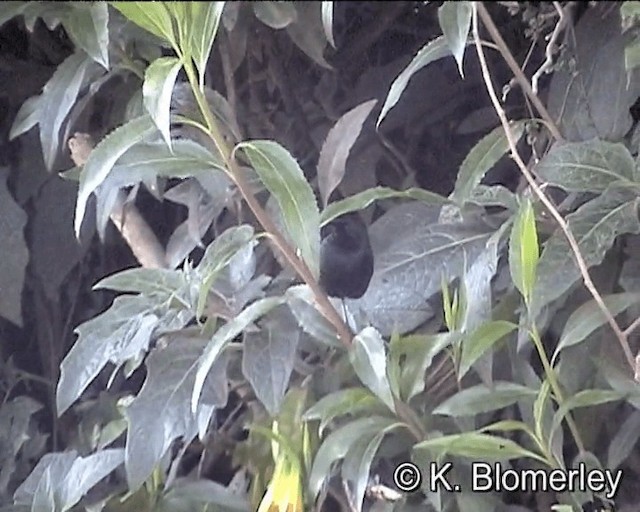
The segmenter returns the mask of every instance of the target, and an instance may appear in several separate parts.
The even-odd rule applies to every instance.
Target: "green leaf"
[[[583,205],[570,215],[566,219],[588,267],[601,263],[606,252],[619,234],[640,232],[640,225],[637,212],[638,198],[633,192],[622,189],[608,189],[603,194]],[[536,284],[530,309],[533,316],[537,316],[543,307],[563,294],[580,278],[581,274],[575,262],[573,254],[564,234],[559,229],[547,240],[538,263]]]
[[[444,36],[440,36],[430,42],[419,50],[410,63],[398,76],[392,84],[376,123],[376,129],[391,109],[396,105],[413,74],[432,62],[451,54],[451,52]]]
[[[245,153],[265,186],[274,197],[280,208],[289,237],[297,247],[302,257],[315,277],[319,276],[319,258],[320,236],[319,213],[315,196],[300,167],[287,150],[275,142],[266,140],[257,140],[240,143],[234,151],[241,150]]]
[[[438,457],[447,455],[464,457],[474,459],[480,459],[486,461],[502,461],[525,457],[545,463],[545,459],[537,454],[526,449],[511,440],[477,432],[465,432],[467,433],[449,435],[426,440],[414,445],[413,450],[417,451],[426,450]]]
[[[6,22],[15,17],[20,15],[27,7],[29,3],[25,1],[6,1],[1,3],[0,4],[0,27]]]
[[[540,441],[548,437],[544,431],[545,421],[545,413],[551,410],[549,402],[551,392],[551,388],[548,380],[545,378],[540,387],[537,398],[534,403],[533,412],[534,425],[536,438]]]
[[[28,225],[28,215],[15,199],[8,184],[8,179],[11,174],[11,169],[6,167],[0,167],[0,220],[0,254],[2,254],[2,264],[0,268],[0,316],[19,326],[23,326],[23,295],[26,271],[30,258],[27,232],[24,227]],[[33,265],[33,253],[30,261]],[[36,247],[32,246],[32,250],[38,250]]]
[[[126,408],[125,413],[128,425],[126,448],[126,471],[129,488],[133,493],[149,477],[179,436],[187,445],[196,437],[201,424],[208,424],[215,408],[225,407],[228,398],[227,357],[218,358],[207,379],[201,406],[195,414],[190,410],[189,402],[194,382],[198,359],[207,343],[206,339],[178,332],[163,336],[164,343],[156,347],[146,360],[147,375],[141,390]]]
[[[192,56],[199,74],[199,80],[200,88],[204,89],[204,78],[207,62],[211,53],[211,49],[217,33],[220,20],[225,3],[223,2],[190,2],[192,13],[189,29],[191,33]]]
[[[322,226],[327,224],[336,218],[346,213],[363,209],[376,201],[392,198],[411,199],[426,202],[424,203],[438,205],[450,203],[448,199],[435,193],[419,188],[412,188],[401,191],[392,189],[387,187],[375,187],[363,191],[347,198],[330,203],[321,213],[320,221]]]
[[[81,394],[106,365],[111,362],[118,367],[131,359],[135,359],[147,348],[152,332],[159,320],[154,311],[156,303],[143,296],[133,296],[123,295],[115,299],[112,306],[108,310],[77,327],[78,338],[62,362],[56,397],[57,412],[60,416]]]
[[[34,126],[39,123],[40,110],[41,96],[34,96],[27,99],[21,106],[13,122],[9,136],[9,140],[11,140],[30,130]]]
[[[292,331],[283,332],[282,323],[268,321],[262,323],[260,332],[246,332],[243,338],[242,365],[242,372],[252,387],[256,396],[265,407],[271,417],[275,417],[282,412],[281,408],[284,397],[288,387],[296,359],[296,355],[300,339],[300,333],[294,323]]]
[[[317,168],[318,187],[325,208],[331,194],[343,179],[346,169],[346,163],[350,152],[361,131],[364,122],[378,101],[374,99],[360,104],[349,111],[340,118],[328,133],[320,152]]]
[[[326,38],[333,48],[337,48],[335,42],[333,35],[333,12],[334,10],[333,1],[321,1],[321,12],[323,28],[325,33]]]
[[[450,197],[460,205],[470,200],[475,189],[480,183],[485,174],[504,156],[509,149],[509,145],[503,126],[499,126],[482,138],[469,152],[460,166],[454,190]],[[520,140],[524,132],[525,125],[524,121],[511,122],[511,132],[516,141]]]
[[[81,89],[87,80],[102,70],[81,50],[68,57],[62,62],[44,87],[39,104],[39,110],[38,117],[43,155],[47,169],[52,170],[56,158],[58,154],[62,125],[75,102]]]
[[[607,456],[607,468],[614,470],[631,455],[640,435],[640,411],[634,410],[624,421],[613,438],[610,441]]]
[[[367,386],[374,394],[388,406],[391,411],[395,411],[393,395],[392,395],[387,374],[387,369],[386,353],[384,341],[378,331],[371,327],[367,327],[356,336],[354,338],[350,348],[349,357],[352,365],[361,382]]]
[[[554,415],[548,438],[550,444],[556,430],[560,425],[567,414],[574,409],[579,408],[599,405],[605,403],[619,400],[625,397],[626,393],[614,390],[588,389],[577,392],[576,394],[565,399]]]
[[[219,273],[231,260],[237,252],[253,240],[254,234],[253,228],[248,225],[237,226],[226,230],[216,238],[207,248],[196,270],[200,286],[198,294],[197,310],[196,314],[198,318],[202,315],[205,307],[208,294],[216,279]]]
[[[62,16],[62,22],[66,31],[73,42],[82,49],[96,62],[108,70],[109,66],[109,56],[108,51],[109,39],[108,24],[109,18],[107,4],[103,2],[69,2],[65,4],[71,8]]]
[[[289,288],[285,294],[289,307],[300,327],[308,334],[327,347],[338,348],[344,347],[338,338],[336,332],[335,327],[320,313],[315,305],[315,299],[308,285],[297,285]]]
[[[285,28],[292,41],[308,56],[315,62],[326,69],[332,69],[324,57],[324,51],[326,47],[327,41],[323,27],[321,16],[321,2],[294,2],[297,14],[297,19]]]
[[[518,202],[514,193],[502,185],[493,185],[489,186],[481,184],[475,186],[466,202],[480,205],[485,207],[490,206],[499,206],[514,211],[518,209]]]
[[[343,480],[354,483],[354,490],[352,500],[355,506],[355,511],[360,512],[362,508],[365,491],[369,483],[369,474],[371,465],[381,443],[385,435],[389,433],[393,430],[405,426],[401,423],[395,423],[374,434],[373,436],[363,436],[351,446],[344,458],[341,471]]]
[[[150,117],[145,115],[132,120],[121,126],[105,137],[92,151],[81,173],[75,215],[74,225],[76,236],[79,236],[81,226],[89,197],[105,179],[120,156],[133,146],[156,131],[154,124]]]
[[[353,444],[364,437],[370,437],[398,423],[392,418],[375,416],[371,416],[352,421],[333,432],[326,438],[317,451],[309,476],[308,483],[310,496],[314,500],[321,488],[324,481],[330,476],[331,468],[334,462],[343,459]]]
[[[274,29],[282,29],[294,22],[297,18],[297,14],[296,9],[293,3],[276,1],[265,1],[261,2],[255,2],[251,4],[253,8],[255,15],[261,22]]]
[[[382,404],[380,400],[367,389],[358,387],[343,389],[325,396],[307,410],[304,414],[303,419],[308,421],[316,419],[320,419],[319,434],[322,435],[325,428],[335,419],[344,415],[358,415],[364,413],[367,415],[388,413],[388,409]]]
[[[264,315],[279,304],[283,303],[283,299],[278,297],[268,297],[255,302],[242,311],[239,315],[224,325],[217,331],[209,342],[204,352],[199,361],[193,390],[191,400],[191,408],[192,412],[196,411],[198,407],[206,378],[217,359],[224,349],[227,344],[231,341],[253,322]]]
[[[128,19],[139,26],[171,44],[175,49],[177,45],[171,16],[165,5],[161,2],[128,2],[115,1],[110,4],[119,11]]]
[[[472,10],[471,2],[465,1],[455,2],[446,0],[438,10],[438,20],[444,36],[451,51],[456,60],[461,77],[464,78],[463,65],[463,57],[471,24]]]
[[[624,55],[625,61],[625,68],[627,72],[634,70],[636,67],[640,66],[640,40],[636,37],[630,42],[625,45]]]
[[[536,274],[536,269],[539,259],[539,250],[535,220],[535,215],[530,201],[526,199],[522,201],[521,206],[512,228],[509,245],[509,267],[514,284],[522,295],[527,305],[530,303],[535,284]]]
[[[529,398],[533,399],[537,395],[537,391],[528,387],[518,384],[510,382],[499,382],[494,383],[492,387],[487,387],[483,384],[464,389],[447,399],[435,408],[433,413],[447,416],[458,417],[472,416],[478,414],[497,410],[509,406],[518,401],[524,399]]]
[[[149,65],[145,73],[145,77],[142,89],[144,106],[162,135],[167,145],[171,148],[170,119],[170,106],[172,93],[178,73],[182,66],[182,62],[177,57],[161,57]]]
[[[569,192],[601,192],[614,182],[623,181],[634,181],[634,161],[628,149],[622,143],[613,143],[595,139],[589,141],[565,143],[556,143],[535,168],[536,174],[543,180],[550,184],[561,188]]]
[[[607,319],[600,308],[594,300],[590,300],[582,305],[572,313],[566,323],[561,337],[556,347],[552,360],[552,365],[562,349],[581,342],[597,329],[601,326],[607,323]],[[640,294],[636,293],[620,293],[601,297],[611,315],[614,317],[631,306],[640,302]]]
[[[425,386],[425,372],[431,365],[435,357],[458,338],[459,334],[451,332],[444,332],[431,335],[412,335],[392,337],[389,352],[389,373],[393,374],[392,368],[396,368],[399,373],[397,386],[400,398],[406,402],[424,390]]]
[[[132,268],[117,273],[100,280],[93,288],[94,290],[101,289],[109,289],[123,292],[134,293],[140,293],[145,295],[162,294],[168,296],[187,285],[183,272],[166,269],[140,268]]]
[[[479,326],[472,332],[464,336],[462,343],[462,350],[459,364],[458,375],[458,381],[463,378],[475,362],[479,359],[498,341],[518,327],[513,323],[499,320],[486,323]]]

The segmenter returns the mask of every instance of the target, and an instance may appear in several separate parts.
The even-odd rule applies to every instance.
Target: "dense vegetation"
[[[640,358],[639,202],[640,174],[638,2],[448,2],[5,2],[0,5],[0,385],[0,511],[110,510],[417,511],[637,510],[640,475]],[[319,283],[321,228],[348,212],[357,212],[367,225],[374,257],[374,274],[362,298],[329,298]],[[572,469],[610,477],[603,485],[526,488],[493,478],[488,492],[480,492],[473,471],[487,461],[510,475],[566,475]],[[423,477],[411,490],[403,488],[397,468],[421,468]],[[445,479],[428,471],[448,467]]]

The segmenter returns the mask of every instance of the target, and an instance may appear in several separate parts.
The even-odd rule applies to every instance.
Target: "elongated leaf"
[[[51,78],[44,87],[39,104],[39,112],[38,117],[43,155],[47,169],[52,170],[58,151],[62,125],[78,96],[80,90],[86,80],[102,71],[84,52],[79,51],[66,58],[58,67]]]
[[[293,370],[296,353],[299,341],[299,331],[285,333],[277,331],[279,326],[266,324],[259,333],[245,333],[243,344],[242,371],[254,390],[256,396],[265,407],[272,417],[277,416],[289,384],[290,377]]]
[[[239,144],[235,150],[241,149],[245,153],[267,189],[275,198],[280,208],[288,234],[315,277],[319,275],[319,251],[320,241],[319,214],[315,196],[300,167],[290,154],[281,146],[275,142],[266,140],[257,140]]]
[[[511,405],[520,400],[527,398],[534,399],[537,394],[537,390],[511,382],[495,382],[492,388],[482,385],[478,385],[460,391],[443,402],[434,409],[433,413],[456,417],[472,416],[478,414],[497,410]]]
[[[308,480],[309,491],[312,498],[316,497],[323,483],[330,475],[330,470],[333,463],[344,458],[351,446],[364,436],[372,436],[397,423],[393,418],[377,416],[369,416],[371,417],[357,419],[345,425],[333,432],[324,440],[315,456]]]
[[[311,291],[307,285],[290,286],[285,295],[289,306],[300,327],[308,334],[325,345],[335,348],[343,346],[338,339],[335,328],[315,307],[315,300]]]
[[[375,187],[361,192],[330,204],[323,210],[320,217],[322,226],[326,225],[334,219],[346,213],[363,209],[373,203],[374,201],[393,198],[412,199],[435,205],[441,205],[449,203],[448,199],[435,193],[419,188],[412,188],[401,191],[392,189],[387,187]]]
[[[185,443],[189,443],[198,433],[198,425],[202,423],[207,424],[215,407],[225,407],[228,397],[227,358],[223,356],[218,358],[206,381],[200,406],[194,415],[190,409],[190,400],[198,361],[207,343],[206,339],[178,334],[172,334],[163,338],[163,343],[153,350],[147,361],[147,378],[139,393],[126,408],[126,417],[128,425],[125,462],[129,487],[134,492],[149,476],[177,437],[181,437]]]
[[[427,450],[436,456],[443,456],[447,455],[464,457],[474,459],[481,459],[485,461],[502,461],[525,457],[545,463],[544,458],[522,447],[516,443],[508,439],[477,432],[468,432],[460,434],[456,434],[433,438],[416,444],[413,448],[414,451]]]
[[[13,122],[9,136],[9,139],[12,140],[17,137],[28,131],[39,122],[41,96],[37,95],[30,98],[25,101],[20,108]]]
[[[197,310],[197,316],[200,317],[203,313],[207,297],[209,292],[220,272],[242,248],[251,242],[254,234],[253,228],[247,224],[226,230],[215,239],[207,248],[196,270],[201,284],[198,295]]]
[[[162,57],[157,59],[147,68],[142,89],[143,93],[143,101],[145,108],[151,117],[164,138],[167,145],[171,148],[170,121],[170,106],[172,93],[177,76],[182,66],[182,62],[177,57]]]
[[[568,413],[574,409],[584,407],[594,406],[610,402],[619,400],[625,397],[625,393],[613,390],[590,389],[580,391],[571,397],[566,398],[554,415],[548,439],[552,439],[553,434],[560,425],[562,421]]]
[[[266,1],[262,2],[256,2],[252,4],[255,15],[261,22],[274,29],[281,29],[286,27],[297,19],[297,14],[294,3],[273,1]]]
[[[530,200],[526,199],[521,204],[520,210],[512,228],[509,246],[509,266],[513,282],[524,298],[525,303],[529,304],[535,284],[536,270],[539,258],[539,250],[534,212]]]
[[[105,68],[109,70],[109,60],[108,49],[109,39],[108,26],[109,16],[106,2],[72,2],[67,4],[71,9],[62,17],[62,22],[69,36],[76,45],[81,48],[96,62]]]
[[[595,139],[589,141],[560,144],[556,143],[535,168],[536,174],[542,179],[569,192],[602,192],[611,184],[618,181],[634,181],[634,161],[628,149],[622,143],[613,143]]]
[[[608,448],[607,461],[607,468],[614,470],[625,460],[630,456],[640,436],[640,411],[635,410],[624,421],[616,434],[611,440]]]
[[[199,404],[205,381],[214,364],[226,345],[245,329],[251,323],[262,316],[275,307],[283,302],[282,298],[269,297],[255,302],[249,306],[241,313],[218,330],[209,342],[204,352],[199,361],[195,379],[193,391],[191,397],[191,410],[196,411]]]
[[[225,3],[221,1],[214,2],[194,2],[190,3],[192,14],[189,29],[191,33],[191,50],[194,61],[199,74],[199,81],[201,89],[204,87],[204,78],[207,62],[211,53],[211,49],[217,33],[220,20]]]
[[[369,470],[380,445],[385,435],[396,429],[404,427],[403,423],[395,423],[374,434],[373,436],[364,436],[351,446],[344,459],[341,472],[344,480],[354,484],[354,491],[352,501],[355,505],[355,511],[360,512],[362,508],[365,491],[370,479]]]
[[[321,2],[298,2],[294,4],[297,12],[297,17],[296,21],[288,25],[285,29],[292,40],[301,50],[315,62],[326,69],[332,69],[324,57],[324,52],[327,42],[321,18]]]
[[[78,455],[75,450],[64,452],[46,454],[38,463],[31,473],[16,491],[15,496],[15,502],[24,505],[31,505],[31,510],[57,510],[64,511],[72,509],[89,490],[121,464],[124,459],[124,450],[119,448],[102,450],[84,457]]]
[[[393,397],[390,388],[386,368],[386,353],[384,341],[378,332],[373,327],[367,327],[354,338],[349,355],[351,363],[357,375],[364,384],[393,411],[395,410]]]
[[[600,308],[594,300],[590,300],[574,311],[569,318],[566,323],[561,337],[556,348],[552,361],[556,359],[561,350],[565,348],[579,343],[588,337],[590,334],[601,326],[607,323],[607,320]],[[614,317],[631,306],[640,302],[640,294],[636,293],[621,293],[601,297],[609,311]]]
[[[328,133],[321,149],[317,169],[318,185],[324,208],[326,206],[331,194],[343,179],[345,173],[347,159],[352,147],[359,135],[364,122],[377,102],[377,100],[370,100],[359,105],[342,116]]]
[[[492,321],[481,325],[463,338],[462,349],[458,372],[458,379],[461,380],[466,374],[474,363],[488,351],[498,341],[518,327],[514,324],[506,321]]]
[[[158,318],[154,313],[155,303],[144,297],[123,295],[115,299],[113,304],[108,310],[77,327],[78,338],[69,352],[61,363],[61,372],[56,395],[58,415],[60,415],[73,403],[106,365],[111,362],[118,367],[130,360],[137,358],[146,351],[153,330],[157,324]]]
[[[459,169],[454,190],[451,196],[453,200],[462,205],[471,199],[474,191],[485,175],[506,153],[510,148],[503,127],[499,126],[479,141],[466,156]],[[519,121],[511,124],[511,131],[516,141],[522,137],[525,125],[525,121]]]
[[[338,391],[325,396],[317,402],[304,413],[303,419],[308,420],[320,419],[319,434],[322,435],[324,430],[330,422],[339,417],[347,414],[356,415],[363,413],[367,415],[376,414],[384,414],[389,411],[376,396],[366,389],[358,387],[359,388],[349,388]]]
[[[393,375],[394,371],[399,373],[397,387],[397,391],[401,399],[406,402],[424,390],[425,386],[425,373],[437,355],[457,340],[460,334],[453,332],[446,332],[430,335],[412,335],[392,337],[390,346],[389,365],[389,373]]]
[[[21,14],[27,7],[29,3],[22,1],[5,1],[0,6],[0,27],[7,21]]]
[[[183,272],[166,269],[139,268],[132,268],[114,274],[103,279],[94,285],[93,289],[108,289],[132,293],[140,293],[146,295],[150,295],[158,293],[169,296],[186,285],[186,280]]]
[[[567,216],[568,223],[587,265],[591,266],[601,263],[606,252],[611,246],[617,236],[624,233],[640,233],[637,208],[638,199],[632,192],[619,189],[609,189],[601,195],[585,204],[573,213]],[[558,229],[546,243],[538,264],[536,286],[532,298],[531,312],[535,316],[540,312],[541,308],[562,295],[577,281],[580,275],[571,250],[563,233]]]
[[[171,16],[165,5],[160,2],[128,2],[115,1],[110,4],[119,11],[128,19],[144,29],[170,43],[175,48],[177,43],[173,28]]]
[[[0,167],[0,225],[0,254],[2,254],[2,265],[0,265],[0,316],[20,326],[22,325],[22,295],[26,268],[29,261],[29,250],[25,238],[24,229],[27,222],[27,214],[18,204],[10,192],[7,182],[9,175],[9,168]]]
[[[110,133],[93,149],[80,175],[80,182],[77,200],[74,225],[76,236],[79,236],[81,226],[89,197],[106,178],[119,157],[130,148],[154,132],[156,129],[151,118],[145,115],[132,120]]]
[[[440,36],[429,43],[419,50],[411,62],[398,76],[391,85],[390,89],[378,118],[376,125],[378,127],[389,111],[396,105],[413,74],[432,62],[446,56],[452,54],[444,36]]]
[[[452,2],[447,0],[438,10],[438,20],[444,36],[453,55],[456,60],[461,77],[464,77],[463,66],[463,57],[471,24],[472,8],[471,3],[467,1]]]
[[[434,314],[427,301],[434,294],[440,292],[443,274],[447,283],[462,275],[467,267],[472,264],[486,248],[493,231],[481,224],[462,223],[446,224],[425,222],[425,215],[430,215],[429,208],[421,208],[422,216],[407,215],[395,215],[393,209],[376,221],[368,231],[374,253],[374,271],[369,287],[362,298],[348,302],[350,310],[360,309],[369,322],[385,336],[395,332],[402,334],[412,330]],[[400,212],[405,212],[404,205],[395,208]],[[386,222],[387,217],[398,222]],[[390,238],[389,233],[395,234]]]
[[[322,1],[322,11],[321,9],[323,27],[325,34],[326,38],[333,48],[336,48],[336,46],[333,35],[333,1]]]

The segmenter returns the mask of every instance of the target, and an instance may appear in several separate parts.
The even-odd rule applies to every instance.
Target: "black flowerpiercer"
[[[374,262],[373,254],[370,244],[366,225],[357,213],[350,212],[335,219],[321,228],[320,271],[320,283],[329,296],[343,298],[360,298],[365,292],[372,277]]]

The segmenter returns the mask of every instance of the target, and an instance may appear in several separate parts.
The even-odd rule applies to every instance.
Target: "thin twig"
[[[553,1],[553,5],[559,15],[559,19],[550,38],[545,50],[545,60],[532,77],[532,90],[537,96],[538,90],[538,81],[543,74],[549,73],[553,65],[553,58],[557,48],[557,41],[560,35],[566,26],[569,18],[563,9],[557,1]]]
[[[483,18],[482,11],[489,20],[491,24],[495,28],[484,6],[478,2],[474,2],[478,12],[474,14],[474,38],[485,84],[495,110],[499,117],[507,138],[512,157],[531,188],[556,221],[566,237],[577,265],[583,278],[584,284],[591,294],[613,330],[623,350],[628,363],[631,369],[635,371],[635,362],[626,337],[609,311],[590,277],[588,268],[581,253],[580,248],[566,222],[541,189],[519,154],[509,122],[496,94],[492,81],[480,39],[478,28],[477,13]]]
[[[624,334],[627,338],[639,325],[640,327],[640,317],[638,317],[634,322],[625,329]]]
[[[484,5],[480,2],[475,2],[477,12],[482,20],[489,33],[512,72],[544,121],[547,127],[555,139],[559,141],[564,140],[555,122],[551,117],[546,108],[533,90],[527,78],[513,56]]]

